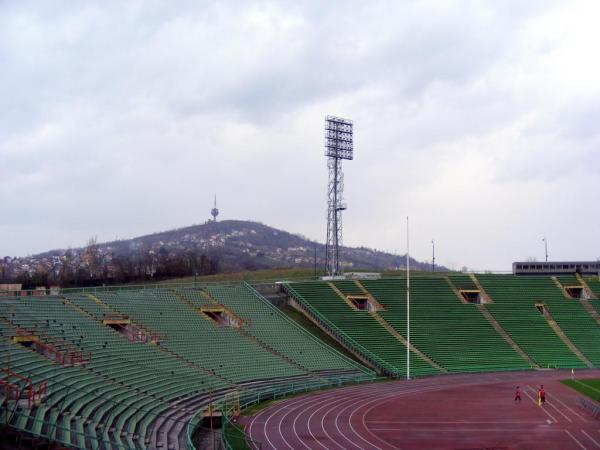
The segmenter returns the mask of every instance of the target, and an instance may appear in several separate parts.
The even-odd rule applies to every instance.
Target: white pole
[[[406,265],[407,271],[406,301],[407,313],[407,338],[406,359],[407,371],[406,376],[407,380],[410,380],[410,269],[409,246],[409,218],[407,215],[407,227],[406,231],[407,239]]]

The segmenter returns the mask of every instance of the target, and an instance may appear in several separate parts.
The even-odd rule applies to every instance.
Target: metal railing
[[[72,449],[78,449],[85,450],[91,448],[112,448],[120,450],[131,450],[130,446],[104,436],[77,431],[74,427],[69,427],[59,424],[61,422],[58,418],[55,422],[50,422],[42,419],[37,416],[31,415],[17,408],[11,409],[9,405],[5,402],[0,408],[0,425],[9,427],[25,435],[25,439],[38,440],[42,439],[54,443],[58,443]]]
[[[340,352],[334,348],[326,345],[324,342],[315,336],[289,317],[267,300],[249,284],[245,282],[246,286],[255,297],[260,301],[264,303],[269,307],[274,310],[285,320],[292,326],[301,331],[305,335],[316,343],[321,346],[326,347],[339,357],[357,369],[364,373],[370,373],[374,375],[368,368],[359,364],[355,361]],[[286,295],[290,295],[287,291]]]
[[[283,398],[313,391],[340,387],[347,385],[354,385],[372,381],[373,379],[346,377],[341,377],[330,380],[317,380],[297,381],[262,389],[253,389],[245,391],[229,392],[215,402],[216,408],[222,412],[222,446],[228,450],[249,445],[253,448],[261,449],[261,442],[254,440],[246,434],[244,429],[237,422],[237,412],[259,404],[265,401]],[[189,450],[197,450],[193,443],[193,434],[202,419],[204,411],[200,409],[188,423],[187,432]]]
[[[285,290],[296,300],[299,305],[313,316],[329,332],[340,339],[352,350],[359,353],[362,357],[366,359],[376,366],[380,368],[383,373],[393,377],[399,377],[402,375],[398,369],[371,352],[340,329],[332,322],[321,314],[319,311],[312,307],[308,302],[304,301],[303,297],[298,293],[288,284],[283,284]]]
[[[583,397],[578,397],[577,402],[580,407],[587,411],[596,419],[600,419],[600,405],[593,401]]]
[[[320,280],[320,276],[312,276],[292,277],[287,280],[286,277],[230,280],[220,281],[209,281],[203,280],[184,282],[164,282],[137,284],[113,285],[107,285],[84,287],[33,289],[16,291],[12,290],[8,291],[0,290],[0,302],[2,296],[15,296],[15,294],[25,296],[39,296],[59,294],[87,293],[117,291],[126,290],[155,290],[164,288],[205,286],[218,285],[230,285],[243,283],[247,283],[252,285],[271,284],[286,282],[290,281],[299,282],[313,281]],[[494,270],[469,270],[468,272],[454,271],[438,271],[434,272],[422,271],[411,272],[411,276],[420,277],[435,277],[442,274],[459,273],[490,274],[512,274],[512,271]],[[403,279],[403,271],[391,272],[382,271],[382,278],[389,279],[398,278]]]

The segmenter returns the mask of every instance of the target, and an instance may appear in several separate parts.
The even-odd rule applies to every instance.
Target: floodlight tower
[[[343,183],[342,160],[353,160],[353,121],[333,116],[325,116],[325,155],[328,159],[329,180],[328,185],[328,203],[326,257],[326,271],[329,276],[343,275],[341,248],[342,244],[342,213],[347,207],[343,200]]]

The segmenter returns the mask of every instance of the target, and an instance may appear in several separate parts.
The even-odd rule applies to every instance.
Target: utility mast
[[[347,207],[343,200],[343,183],[342,160],[353,160],[353,121],[328,115],[325,120],[325,155],[328,159],[327,163],[329,172],[328,191],[328,201],[326,255],[326,271],[328,276],[336,276],[343,275],[342,256],[341,252],[342,242],[342,213]]]
[[[216,202],[216,195],[215,193],[214,202],[214,206],[211,211],[211,214],[213,218],[214,223],[215,222],[217,221],[217,217],[219,213]]]

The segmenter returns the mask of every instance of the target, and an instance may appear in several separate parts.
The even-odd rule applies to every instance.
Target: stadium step
[[[589,301],[588,299],[581,299],[579,300],[588,313],[594,318],[596,322],[600,325],[600,315]]]
[[[556,276],[551,276],[550,278],[562,293],[565,298],[568,299],[572,299],[572,298],[568,293],[565,287],[558,279]]]
[[[70,307],[87,316],[93,320],[98,322],[98,319],[87,311],[78,305],[77,305],[64,296],[60,296],[63,300],[64,304]]]
[[[183,357],[177,353],[171,350],[159,345],[155,346],[155,348],[164,353],[182,362],[186,365],[193,368],[206,375],[212,376],[219,379],[224,382],[228,385],[232,387],[237,387],[237,384],[230,380],[222,376]]]
[[[491,297],[485,290],[475,275],[476,274],[470,273],[469,276],[477,288],[480,292],[480,296],[483,303],[494,303],[493,299]]]
[[[348,299],[346,295],[344,295],[336,285],[332,282],[327,282],[327,284],[337,295],[340,298],[352,309],[356,309],[356,307],[353,302]]]
[[[306,373],[310,375],[311,371],[297,362],[278,351],[252,334],[247,330],[241,327],[237,329],[240,334],[256,343],[256,345],[260,346],[287,363]],[[315,378],[319,378],[317,375]]]
[[[417,348],[411,343],[409,344],[405,337],[396,331],[385,319],[375,312],[370,313],[379,324],[383,327],[406,348],[407,344],[409,346],[410,350],[424,360],[430,365],[442,372],[447,372],[447,369],[441,366]]]
[[[577,280],[580,284],[583,289],[583,293],[582,297],[576,300],[580,302],[588,313],[593,317],[596,322],[600,325],[600,315],[589,301],[589,299],[598,299],[597,295],[593,292],[580,274],[576,273],[575,276]],[[554,282],[562,291],[564,296],[570,300],[573,300],[567,293],[565,288],[560,282],[557,277],[551,277]]]
[[[583,287],[586,295],[586,299],[598,299],[598,294],[597,296],[584,279],[579,273],[575,273],[577,274],[575,275],[577,279]]]
[[[539,369],[540,367],[536,362],[532,360],[530,356],[517,344],[497,321],[487,309],[484,304],[478,304],[477,307],[482,314],[505,341],[525,360],[534,368]]]
[[[359,280],[354,280],[355,285],[359,288],[364,295],[367,296],[369,303],[376,306],[375,310],[381,310],[385,309],[385,305],[381,304],[364,286]]]
[[[545,308],[544,316],[546,319],[549,325],[562,341],[587,367],[592,368],[594,367],[592,363],[589,360],[574,344],[563,331],[558,324],[553,318],[549,310]]]
[[[191,302],[178,292],[176,289],[170,288],[169,291],[171,293],[179,300],[184,303],[192,309],[197,312],[198,312],[198,307]]]
[[[461,303],[467,303],[465,299],[460,293],[460,292],[454,284],[447,275],[442,276],[446,281],[454,293]]]
[[[323,317],[316,314],[304,304],[301,296],[296,293],[288,284],[282,284],[283,288],[287,294],[289,299],[289,305],[301,313],[316,326],[329,336],[350,353],[359,361],[367,366],[383,373],[387,373],[394,374],[393,368],[380,363],[378,359],[347,336],[342,334],[337,334],[341,332],[336,329],[335,325]]]
[[[294,297],[289,297],[293,300],[289,301],[289,305],[302,314],[322,331],[324,332],[358,360],[370,368],[377,368],[377,364],[364,357],[366,356],[361,352],[356,350],[345,341],[346,340],[335,333],[325,324],[320,321],[319,318],[313,316],[310,312],[306,310],[304,305]]]
[[[109,310],[112,310],[112,308],[106,303],[101,300],[96,296],[92,294],[86,293],[85,295],[93,301],[100,305]]]

